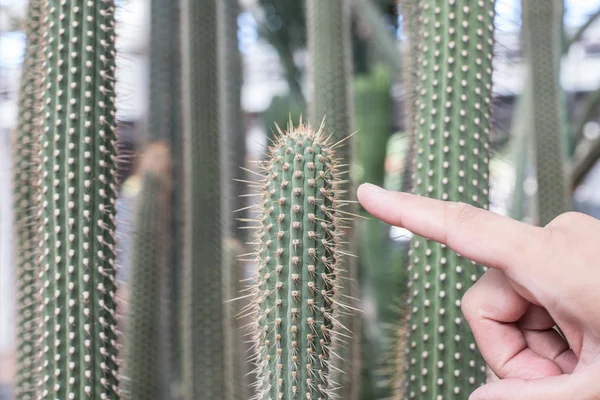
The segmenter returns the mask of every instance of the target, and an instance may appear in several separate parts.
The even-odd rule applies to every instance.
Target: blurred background
[[[289,117],[296,122],[306,111],[307,40],[302,0],[240,0],[240,12],[237,18],[238,46],[243,68],[241,92],[242,121],[240,125],[245,137],[245,160],[248,165],[261,158],[275,122],[284,127]],[[373,171],[368,155],[355,157],[351,169],[356,182],[368,180],[400,191],[405,183],[408,140],[404,132],[403,104],[409,95],[401,85],[398,64],[405,54],[401,11],[394,0],[353,0],[352,32],[354,117],[359,142],[366,146],[378,146],[383,158],[383,172]],[[570,192],[573,209],[600,217],[600,25],[600,0],[568,0],[565,5],[564,26],[566,40],[560,78],[566,97],[569,130],[569,169],[575,175]],[[517,121],[518,99],[525,86],[525,69],[522,47],[520,2],[516,0],[498,0],[497,6],[492,144],[491,209],[531,223],[535,210],[536,183],[530,145]],[[10,139],[16,124],[18,85],[25,47],[24,22],[27,5],[26,0],[0,0],[0,400],[11,399],[14,355],[14,291],[11,201],[11,172]],[[149,88],[149,0],[118,0],[118,35],[117,104],[122,155],[135,155],[140,152],[147,124]],[[379,227],[380,237],[369,236],[371,251],[383,254],[368,278],[364,268],[359,269],[360,299],[365,321],[362,338],[371,346],[382,347],[387,327],[398,315],[381,300],[403,284],[403,268],[392,268],[403,261],[411,235],[399,228]],[[120,281],[127,285],[130,240],[134,234],[132,219],[140,186],[134,156],[119,165],[122,183],[118,214]],[[367,351],[362,372],[364,399],[383,397],[375,366],[380,361],[372,359],[380,351]],[[366,227],[358,233],[368,235]]]

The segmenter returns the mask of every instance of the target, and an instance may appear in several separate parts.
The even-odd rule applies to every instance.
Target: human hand
[[[501,380],[484,385],[471,394],[470,400],[600,400],[600,221],[579,213],[563,213],[544,228],[530,226],[466,204],[441,201],[398,192],[387,191],[367,183],[358,188],[358,198],[363,207],[374,216],[389,224],[405,228],[416,234],[446,245],[463,256],[491,268],[464,294],[461,307],[485,361]],[[559,326],[566,340],[554,328]]]

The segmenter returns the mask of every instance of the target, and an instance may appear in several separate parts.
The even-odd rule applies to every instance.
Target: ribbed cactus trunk
[[[464,202],[483,208],[488,207],[489,151],[488,141],[492,80],[491,82],[495,2],[491,0],[421,0],[418,4],[418,27],[417,82],[416,101],[414,105],[415,121],[416,157],[414,167],[414,190],[417,194],[443,200]],[[473,338],[460,310],[460,301],[465,291],[479,276],[481,268],[462,258],[446,247],[416,236],[410,253],[409,280],[409,338],[407,348],[407,384],[406,398],[428,400],[442,398],[447,399],[466,398],[485,378],[485,364],[477,349]]]
[[[403,48],[402,57],[402,76],[403,98],[403,128],[409,142],[408,150],[403,165],[403,169],[401,187],[402,191],[411,191],[413,187],[413,173],[415,154],[415,115],[416,111],[414,106],[417,94],[416,88],[417,84],[416,74],[417,76],[418,32],[418,7],[417,0],[401,0],[400,5],[403,18],[403,31],[406,37]]]
[[[183,68],[184,128],[184,171],[186,215],[186,222],[183,287],[183,335],[184,395],[185,400],[231,398],[226,391],[228,378],[226,374],[224,302],[222,282],[222,223],[221,218],[223,198],[221,192],[221,170],[219,127],[219,83],[217,43],[217,0],[185,0],[182,14],[184,63]]]
[[[27,27],[27,45],[20,85],[18,127],[14,141],[13,158],[14,216],[15,220],[16,246],[17,308],[17,345],[15,393],[18,400],[36,399],[37,373],[38,366],[35,361],[40,337],[37,322],[39,318],[39,287],[37,279],[39,254],[37,236],[39,228],[39,141],[41,134],[41,119],[42,63],[41,56],[42,36],[41,25],[43,16],[41,0],[31,0],[29,4]]]
[[[309,73],[309,87],[310,95],[308,107],[310,124],[317,128],[325,118],[325,129],[332,134],[333,143],[343,141],[337,149],[337,155],[343,164],[351,165],[352,146],[349,137],[353,132],[353,110],[351,88],[352,71],[350,33],[350,2],[342,0],[306,0],[308,47],[310,56]],[[340,317],[341,322],[350,331],[349,336],[344,345],[337,350],[342,358],[334,362],[336,368],[346,373],[335,373],[332,379],[341,386],[338,393],[341,398],[352,400],[357,399],[360,391],[360,350],[358,337],[361,330],[360,318],[351,312],[345,311]],[[357,262],[351,257],[347,257],[340,273],[343,277],[342,295],[350,299],[358,297]],[[344,247],[346,252],[355,252],[353,237],[353,222],[345,221],[349,227],[346,238],[349,244]],[[353,198],[352,184],[348,183],[340,187],[342,199]],[[355,213],[355,207],[350,207],[348,212]]]
[[[529,98],[531,102],[530,108],[533,114],[530,118],[530,126],[534,136],[535,167],[537,178],[537,214],[536,223],[543,226],[560,214],[566,211],[568,207],[566,178],[565,174],[566,138],[566,110],[560,82],[560,66],[562,35],[563,0],[526,0],[523,4],[525,50],[528,60],[528,75],[531,94]]]
[[[125,367],[125,392],[128,398],[137,400],[165,398],[168,394],[177,399],[181,379],[179,294],[180,288],[182,250],[181,241],[183,226],[181,195],[182,188],[181,165],[182,147],[181,138],[180,83],[181,57],[179,40],[180,20],[180,5],[178,1],[166,0],[151,0],[150,76],[148,126],[144,152],[139,174],[143,183],[139,196],[132,253],[130,292],[131,301],[128,316]]]
[[[238,40],[237,18],[240,11],[239,0],[223,0],[218,2],[218,16],[219,62],[220,96],[221,128],[223,148],[223,170],[228,178],[224,180],[224,195],[226,201],[223,215],[227,215],[225,227],[227,235],[243,239],[244,230],[239,228],[244,224],[240,220],[232,217],[232,211],[245,208],[245,200],[242,196],[246,190],[244,184],[239,181],[245,179],[244,171],[240,168],[245,166],[246,145],[243,115],[241,105],[242,71],[242,60]],[[243,213],[236,215],[240,218],[244,217]]]
[[[126,398],[134,400],[155,400],[168,398],[167,378],[169,371],[167,365],[164,328],[166,324],[165,283],[169,275],[166,270],[165,265],[169,241],[168,229],[170,176],[169,149],[166,145],[155,142],[146,149],[141,168],[142,187],[137,206],[136,227],[132,250],[132,269],[130,285],[130,307],[128,312],[125,370],[127,378],[124,382]]]
[[[40,293],[42,300],[40,310],[41,350],[37,363],[41,369],[38,399],[118,399],[115,299],[115,249],[116,151],[114,74],[116,53],[114,47],[115,7],[112,1],[83,2],[72,0],[46,0],[45,7],[43,112],[41,146],[41,214],[40,247],[41,252]]]
[[[337,292],[339,288],[340,244],[340,232],[343,216],[339,211],[344,202],[338,198],[340,179],[335,152],[326,140],[327,134],[323,131],[314,132],[309,127],[301,126],[295,129],[290,126],[290,131],[280,134],[272,148],[270,148],[264,166],[264,179],[261,185],[261,209],[257,237],[257,262],[258,270],[254,295],[258,383],[256,400],[330,399],[335,397],[336,392],[330,380],[333,343],[338,333],[345,335],[338,322],[340,307],[337,300]]]

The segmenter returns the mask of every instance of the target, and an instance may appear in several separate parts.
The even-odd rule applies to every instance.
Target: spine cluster
[[[116,156],[114,71],[115,67],[115,6],[112,0],[46,0],[44,5],[42,119],[40,187],[41,223],[39,242],[42,253],[40,257],[40,360],[39,399],[118,399],[115,300],[115,248]]]
[[[485,209],[488,205],[489,151],[488,141],[492,80],[491,82],[494,26],[494,0],[421,0],[418,4],[418,41],[414,132],[415,138],[414,191],[418,194],[443,200],[466,202]],[[421,238],[415,238],[410,253],[409,282],[409,339],[407,345],[407,385],[406,398],[429,400],[463,398],[485,379],[485,365],[476,348],[475,343],[460,311],[460,300],[464,292],[479,276],[481,268],[462,258],[444,246]]]
[[[256,320],[257,371],[258,376],[256,400],[292,399],[331,399],[330,365],[333,354],[332,346],[336,332],[342,329],[336,319],[340,252],[340,225],[343,219],[338,208],[343,204],[337,198],[336,190],[341,182],[334,151],[324,136],[323,131],[314,132],[308,126],[301,126],[281,134],[269,151],[264,166],[264,180],[261,186],[262,200],[257,239],[258,273],[254,289]]]

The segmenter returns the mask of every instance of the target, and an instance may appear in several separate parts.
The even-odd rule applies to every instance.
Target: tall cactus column
[[[17,398],[21,400],[34,399],[37,382],[37,377],[35,358],[39,336],[37,326],[39,302],[37,279],[37,268],[39,259],[37,234],[39,229],[39,178],[38,173],[39,153],[41,99],[42,79],[41,49],[42,41],[41,21],[43,17],[41,0],[31,0],[29,6],[27,28],[27,46],[22,75],[19,98],[19,122],[14,144],[13,156],[14,160],[14,206],[17,258],[16,263],[18,313],[17,314],[17,361],[15,391]]]
[[[460,201],[487,208],[488,198],[489,128],[494,20],[494,0],[421,0],[418,5],[418,40],[415,136],[414,191],[420,195],[451,201]],[[476,348],[474,340],[460,310],[460,300],[464,292],[479,276],[481,268],[460,257],[444,246],[421,238],[414,238],[410,255],[409,280],[409,328],[406,398],[427,400],[465,398],[485,379],[485,365]]]
[[[343,141],[336,150],[341,162],[349,166],[351,162],[352,149],[351,140],[347,140],[353,131],[353,110],[351,88],[352,73],[350,36],[351,32],[350,2],[342,0],[306,0],[307,14],[308,42],[310,58],[309,73],[309,121],[315,127],[319,127],[325,117],[325,129],[333,135],[333,143]],[[360,351],[358,338],[349,338],[340,351],[342,359],[336,367],[345,371],[331,378],[341,385],[339,393],[340,397],[350,400],[358,398],[360,388]],[[350,298],[358,298],[357,263],[350,257],[345,260],[341,274],[344,275],[342,293]],[[351,337],[360,335],[360,318],[346,312],[340,316],[342,322],[351,332]],[[353,241],[353,221],[347,221],[349,228],[346,234],[349,243],[346,247],[346,251],[355,252]],[[340,198],[348,199],[352,190],[350,184],[340,186]],[[357,212],[350,207],[349,212]]]
[[[183,10],[183,47],[184,139],[186,224],[183,286],[184,388],[186,400],[232,398],[226,394],[227,381],[225,359],[225,330],[222,272],[221,171],[219,127],[219,93],[217,59],[217,0],[185,0]]]
[[[525,50],[528,61],[528,84],[532,94],[527,99],[529,108],[533,113],[529,120],[533,137],[538,191],[537,196],[537,223],[543,226],[560,214],[566,211],[568,207],[566,177],[564,169],[566,150],[566,108],[560,82],[560,64],[562,36],[563,0],[528,0],[523,2]]]
[[[114,45],[115,7],[112,1],[46,0],[45,7],[43,113],[41,147],[41,223],[40,236],[41,258],[41,307],[40,398],[63,399],[118,399],[115,305],[115,248],[114,237],[116,186],[116,147],[114,94],[115,50]]]

